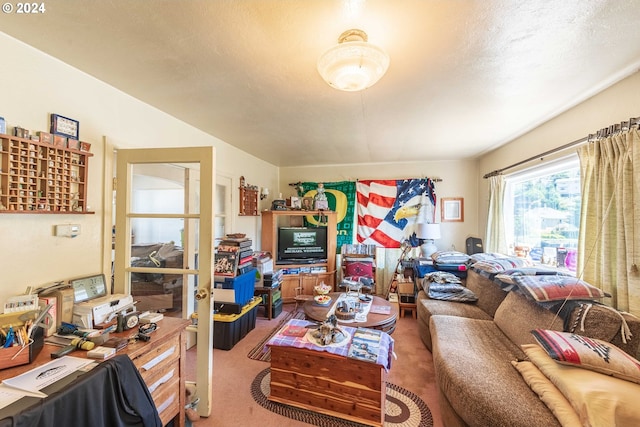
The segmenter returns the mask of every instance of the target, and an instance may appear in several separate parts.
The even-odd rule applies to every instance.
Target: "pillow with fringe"
[[[548,356],[559,363],[580,367],[628,381],[640,384],[640,362],[614,345],[608,342],[571,333],[542,329],[536,329],[532,331],[534,337]]]

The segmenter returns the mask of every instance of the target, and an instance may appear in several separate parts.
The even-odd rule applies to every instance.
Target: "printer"
[[[74,304],[72,323],[80,327],[92,329],[101,324],[109,322],[116,318],[119,313],[133,309],[134,305],[133,296],[124,294],[112,294],[79,303]]]

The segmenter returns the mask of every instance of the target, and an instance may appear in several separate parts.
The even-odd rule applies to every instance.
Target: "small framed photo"
[[[56,134],[75,139],[79,139],[79,122],[75,120],[56,114],[51,114],[51,126],[50,133]]]
[[[313,210],[313,198],[311,197],[303,197],[302,200],[301,209],[304,210]]]
[[[290,205],[291,209],[301,209],[301,201],[300,197],[295,196],[291,196],[290,201]]]
[[[464,222],[464,203],[463,198],[441,198],[441,222]]]

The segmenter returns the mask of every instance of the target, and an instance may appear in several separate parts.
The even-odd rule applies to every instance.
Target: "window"
[[[562,268],[575,273],[581,197],[579,158],[575,155],[568,158],[562,159],[546,165],[519,172],[506,177],[505,198],[505,225],[510,255],[529,257],[534,263]]]

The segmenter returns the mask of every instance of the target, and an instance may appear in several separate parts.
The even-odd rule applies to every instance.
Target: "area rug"
[[[271,352],[270,348],[265,348],[265,343],[279,331],[286,322],[293,318],[298,319],[304,319],[306,314],[301,310],[296,311],[292,311],[287,313],[282,320],[280,320],[277,326],[250,351],[247,355],[250,359],[263,361],[270,362]]]
[[[432,415],[427,405],[416,395],[394,384],[387,383],[387,390],[384,427],[433,427]],[[268,400],[270,392],[270,369],[268,368],[260,372],[253,381],[251,385],[251,395],[260,406],[280,415],[316,426],[325,427],[362,427],[362,424],[327,415],[306,410]]]

